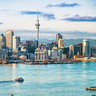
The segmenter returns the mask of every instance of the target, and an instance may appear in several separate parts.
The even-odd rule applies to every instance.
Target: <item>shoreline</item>
[[[78,64],[78,62],[96,62],[96,60],[81,60],[71,59],[71,60],[63,62],[43,62],[37,61],[39,62],[35,61],[31,62],[32,61],[27,62],[23,61],[25,62],[16,62],[16,60],[13,60],[13,62],[5,62],[7,63],[4,62],[0,63],[0,65],[5,64],[11,64],[15,63],[16,64],[20,64],[33,65],[41,65],[54,64]]]
[[[85,60],[81,60],[71,59],[71,61],[76,62],[96,62],[96,60],[91,60],[93,59],[89,60],[91,59]]]
[[[78,62],[72,61],[68,61],[64,62],[61,62],[63,63],[57,62],[49,63],[45,63],[41,62],[43,63],[39,62],[38,63],[34,62],[36,63],[28,62],[29,63],[21,62],[17,62],[19,63],[15,62],[5,63],[1,63],[1,66],[3,64],[7,64],[5,65],[10,64],[19,64],[32,65],[46,65],[51,64],[49,65],[54,64],[78,64]]]

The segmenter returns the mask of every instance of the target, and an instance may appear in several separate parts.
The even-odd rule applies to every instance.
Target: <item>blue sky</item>
[[[37,5],[39,10],[40,29],[40,39],[46,38],[47,39],[55,39],[56,35],[56,33],[60,32],[63,36],[65,38],[95,38],[96,36],[96,0],[0,0],[0,33],[4,33],[6,36],[6,30],[9,29],[13,29],[16,36],[20,35],[21,39],[35,39],[36,33],[35,29],[36,30],[35,26],[37,15],[36,17],[37,11]]]

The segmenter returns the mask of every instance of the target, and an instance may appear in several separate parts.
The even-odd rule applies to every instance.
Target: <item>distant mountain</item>
[[[78,43],[82,43],[83,41],[83,39],[65,39],[64,44],[66,46],[74,45]],[[96,47],[96,39],[87,39],[90,43],[91,48],[92,47]]]
[[[83,41],[83,39],[64,39],[64,46],[67,46],[74,45],[78,43],[82,43]],[[96,39],[87,39],[90,43],[91,48],[92,47],[96,47]],[[56,41],[57,40],[51,40],[45,39],[41,39],[40,42],[41,44],[45,43],[46,44]],[[25,42],[27,40],[22,40],[22,42]]]

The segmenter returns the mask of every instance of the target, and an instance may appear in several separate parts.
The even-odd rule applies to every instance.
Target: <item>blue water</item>
[[[0,96],[7,96],[11,93],[15,96],[87,96],[96,95],[96,91],[86,91],[85,88],[88,87],[92,86],[96,86],[96,63],[94,62],[81,62],[77,64],[60,64],[54,65],[56,64],[46,65],[32,65],[16,64],[0,65]],[[20,84],[21,83],[18,83],[10,81],[8,80],[14,80],[14,79],[19,76],[20,76],[24,78],[24,82]]]

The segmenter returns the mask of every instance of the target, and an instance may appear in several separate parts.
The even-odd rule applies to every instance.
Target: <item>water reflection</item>
[[[25,81],[22,84],[18,83],[0,83],[0,96],[4,96],[5,93],[6,91],[6,94],[12,93],[17,96],[66,96],[93,96],[91,95],[96,93],[96,92],[89,92],[84,89],[88,86],[95,86],[96,76],[95,77],[96,69],[96,64],[92,62],[92,65],[91,63],[83,62],[85,63],[81,62],[77,64],[64,64],[58,65],[60,64],[44,65],[34,65],[30,66],[26,65],[22,65],[18,64],[18,66],[15,64],[8,66],[8,67],[4,65],[5,66],[0,66],[0,78],[2,82],[2,80],[3,76],[5,80],[11,80],[7,78],[15,78],[16,75],[19,75],[23,77]],[[7,95],[5,95],[5,96],[9,96]]]
[[[16,78],[16,63],[13,63],[12,66],[12,79]]]
[[[87,66],[86,65],[86,62],[83,62],[83,67]]]
[[[60,67],[60,64],[56,65],[59,67]]]
[[[85,78],[87,77],[86,74],[83,74],[82,77]]]
[[[16,82],[15,86],[16,85],[19,85],[23,83],[24,82]]]
[[[56,73],[59,75],[62,73],[60,71]]]
[[[13,66],[12,65],[12,64],[3,64],[7,67]]]
[[[85,69],[83,72],[84,73],[86,73]]]
[[[50,67],[50,65],[48,64],[49,69]]]

